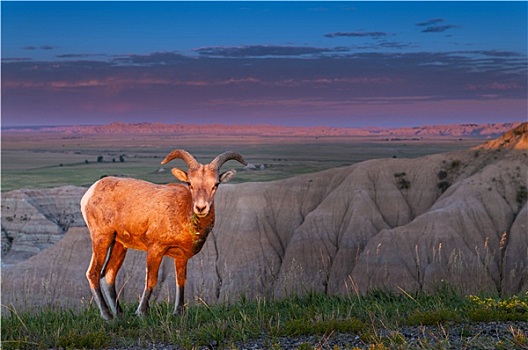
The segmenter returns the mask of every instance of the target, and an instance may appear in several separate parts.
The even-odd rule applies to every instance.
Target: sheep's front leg
[[[174,260],[176,276],[176,299],[175,303],[174,314],[182,314],[185,312],[184,299],[184,292],[186,281],[186,275],[188,258],[175,258]]]
[[[136,314],[140,316],[146,316],[148,312],[149,303],[149,299],[153,290],[157,283],[158,273],[159,269],[163,256],[164,251],[162,251],[154,249],[147,251],[146,262],[146,279],[145,288],[138,307]]]

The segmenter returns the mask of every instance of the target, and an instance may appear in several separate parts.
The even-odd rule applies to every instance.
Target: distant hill
[[[176,134],[204,134],[227,135],[247,135],[299,137],[308,136],[320,137],[345,136],[398,138],[415,138],[422,139],[442,137],[469,137],[494,138],[499,136],[505,132],[518,126],[520,122],[481,124],[459,124],[396,128],[367,127],[363,128],[340,128],[319,126],[311,127],[290,127],[267,125],[235,125],[213,124],[202,125],[198,124],[173,124],[151,123],[125,123],[117,122],[112,124],[89,126],[63,126],[32,128],[12,128],[3,131],[12,132],[59,132],[69,134]]]
[[[258,296],[277,297],[314,291],[331,295],[354,295],[374,289],[385,289],[398,292],[434,291],[448,284],[463,293],[484,293],[508,295],[528,292],[528,123],[524,123],[495,140],[476,148],[409,159],[378,159],[276,181],[221,185],[215,199],[217,222],[202,251],[190,260],[188,269],[187,302],[199,297],[207,303],[239,300],[242,295],[252,298]],[[78,203],[86,188],[65,187],[51,190],[21,190],[5,193],[2,197],[2,238],[4,255],[12,264],[2,269],[2,303],[19,307],[52,304],[86,307],[91,295],[84,275],[90,260],[90,240],[87,228],[82,225]],[[121,298],[136,301],[144,284],[145,253],[130,251],[118,280],[118,288],[124,285]],[[153,294],[159,300],[174,299],[174,274],[172,260],[165,259],[160,270],[159,285]]]

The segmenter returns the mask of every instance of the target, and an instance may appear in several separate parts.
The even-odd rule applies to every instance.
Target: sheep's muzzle
[[[196,216],[197,216],[201,218],[207,216],[207,215],[209,212],[209,206],[201,206],[195,205],[193,210]]]

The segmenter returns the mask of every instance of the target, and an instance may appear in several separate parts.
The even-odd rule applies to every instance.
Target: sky
[[[435,124],[527,121],[527,33],[528,1],[386,2],[377,1],[351,2],[282,2],[206,2],[200,1],[94,2],[1,1],[2,127],[23,126],[154,122],[200,124],[268,124],[289,126],[380,127],[417,126]]]

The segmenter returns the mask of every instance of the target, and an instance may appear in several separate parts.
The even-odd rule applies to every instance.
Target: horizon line
[[[470,126],[487,125],[524,123],[528,121],[511,120],[509,121],[485,122],[480,123],[476,122],[468,122],[441,124],[432,124],[389,126],[369,125],[371,126],[339,126],[317,125],[306,126],[294,125],[285,125],[261,123],[257,124],[252,123],[248,124],[242,123],[237,124],[221,123],[191,123],[179,122],[175,123],[157,122],[125,122],[117,121],[101,124],[72,124],[40,125],[11,125],[7,126],[1,125],[1,131],[28,129],[35,130],[50,128],[67,128],[78,127],[82,128],[87,127],[99,127],[115,125],[132,126],[148,125],[173,126],[179,125],[197,127],[215,126],[234,127],[241,127],[262,128],[267,127],[289,129],[315,129],[319,128],[336,129],[397,129],[414,128],[440,126]]]

